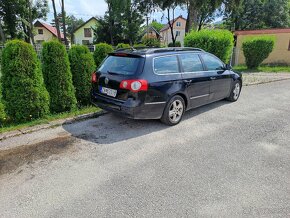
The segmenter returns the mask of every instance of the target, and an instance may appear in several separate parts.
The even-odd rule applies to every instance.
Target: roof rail
[[[163,48],[152,50],[152,53],[160,53],[164,52],[177,51],[197,51],[204,52],[204,50],[198,48],[184,47],[174,47],[170,48]]]

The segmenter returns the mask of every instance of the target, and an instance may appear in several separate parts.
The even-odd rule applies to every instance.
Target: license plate
[[[105,94],[112,97],[116,97],[117,93],[117,90],[112,89],[104,87],[100,87],[100,92],[103,94]]]

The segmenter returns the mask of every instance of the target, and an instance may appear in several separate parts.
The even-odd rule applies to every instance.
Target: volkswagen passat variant
[[[224,99],[234,102],[238,100],[242,86],[242,76],[232,71],[230,66],[225,64],[215,56],[200,49],[190,48],[156,48],[154,49],[128,49],[118,50],[108,55],[97,71],[92,74],[92,88],[91,95],[92,103],[103,109],[118,113],[129,118],[138,119],[161,119],[162,122],[168,125],[175,125],[180,122],[185,111],[194,108]]]

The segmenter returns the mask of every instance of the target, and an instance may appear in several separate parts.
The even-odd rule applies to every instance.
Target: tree
[[[68,37],[71,37],[71,42],[74,42],[74,38],[73,33],[75,29],[84,23],[83,19],[79,19],[74,16],[75,15],[71,15],[66,17],[66,21],[67,29],[66,27]]]
[[[136,41],[138,37],[138,33],[141,25],[144,21],[140,12],[138,9],[138,4],[136,3],[132,3],[131,0],[125,0],[126,2],[124,9],[124,13],[122,17],[123,30],[125,38],[128,39],[130,45],[133,46],[133,45]]]
[[[57,37],[59,41],[61,41],[61,37],[59,23],[56,10],[55,4],[55,0],[52,0],[53,10],[55,23],[57,31]]]
[[[64,35],[65,46],[66,45],[68,45],[67,37],[66,32],[66,15],[64,7],[64,0],[61,0],[61,9],[62,13],[61,11],[62,15],[62,27]]]
[[[152,22],[150,25],[151,26],[159,32],[160,32],[160,31],[163,27],[164,25],[160,23],[155,20],[153,21]]]

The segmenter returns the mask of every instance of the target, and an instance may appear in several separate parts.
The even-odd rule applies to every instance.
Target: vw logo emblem
[[[107,78],[105,78],[105,84],[107,85],[109,83],[109,79]]]

